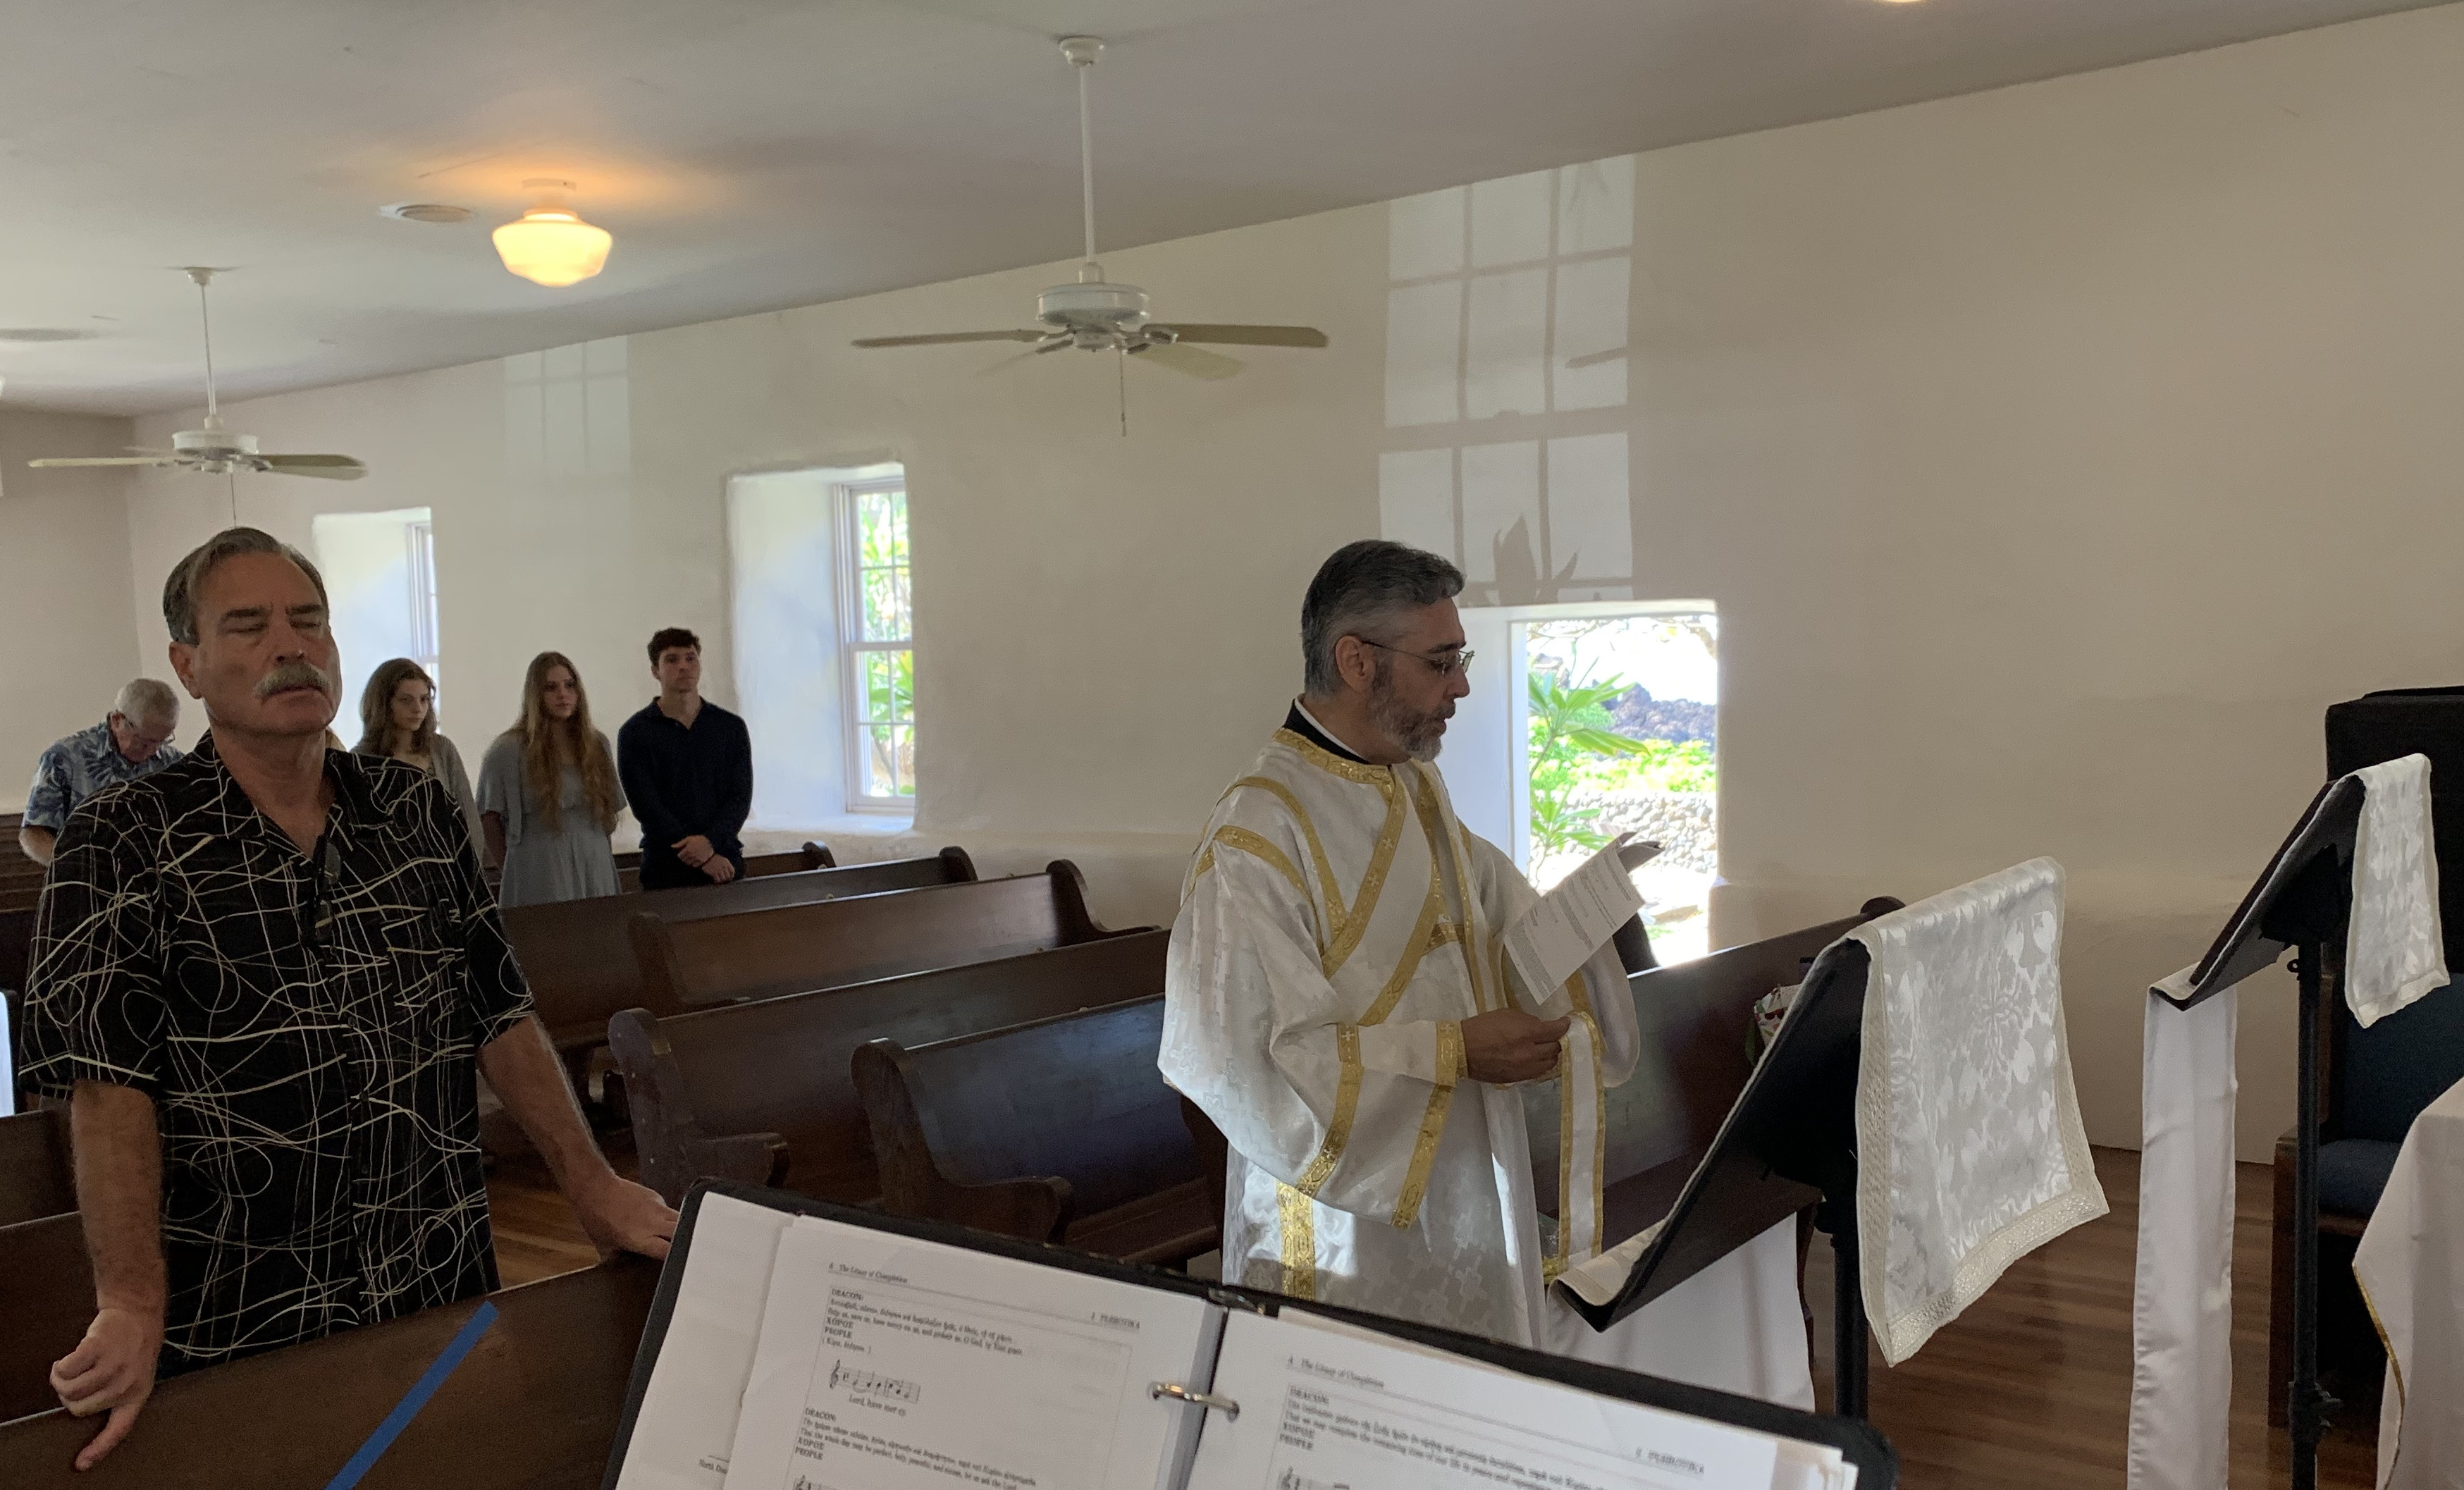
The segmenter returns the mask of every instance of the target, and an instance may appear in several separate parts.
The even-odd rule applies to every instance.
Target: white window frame
[[[913,816],[917,807],[921,791],[906,796],[878,796],[866,793],[869,741],[865,712],[865,655],[873,652],[913,651],[913,572],[912,495],[910,499],[908,561],[910,623],[909,636],[899,641],[865,641],[859,509],[861,496],[891,491],[909,496],[904,471],[897,475],[833,484],[835,584],[839,624],[839,657],[842,679],[841,701],[847,808],[851,813]],[[911,733],[917,729],[911,694],[909,725]]]
[[[406,523],[412,659],[431,677],[431,712],[441,708],[441,646],[439,637],[439,608],[435,571],[433,519]]]

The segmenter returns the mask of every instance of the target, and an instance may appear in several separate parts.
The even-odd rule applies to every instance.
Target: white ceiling
[[[216,289],[218,362],[227,395],[324,384],[1067,258],[1078,251],[1074,84],[1049,38],[1088,31],[1113,42],[1095,78],[1099,205],[1107,246],[1152,242],[1639,149],[1846,114],[2413,8],[2419,0],[11,0],[0,24],[0,371],[9,404],[125,414],[199,403],[193,291],[170,265],[232,266]],[[606,272],[572,290],[545,291],[504,274],[486,240],[535,175],[577,179],[580,208],[617,236]],[[448,229],[386,220],[376,208],[407,199],[469,205],[479,216]]]

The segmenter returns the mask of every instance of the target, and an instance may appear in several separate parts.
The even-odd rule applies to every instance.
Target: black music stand
[[[2318,1171],[2320,1114],[2320,1019],[2328,958],[2341,956],[2350,915],[2350,879],[2365,787],[2350,775],[2323,786],[2207,953],[2192,969],[2184,990],[2156,986],[2151,993],[2186,1010],[2274,964],[2292,947],[2299,989],[2297,1147],[2294,1192],[2293,1374],[2287,1384],[2293,1490],[2315,1490],[2318,1444],[2337,1401],[2320,1387],[2318,1360]]]
[[[1815,957],[1782,1025],[1654,1239],[1636,1262],[1617,1297],[1606,1305],[1593,1305],[1558,1282],[1558,1295],[1595,1329],[1604,1330],[1779,1222],[1817,1202],[1816,1225],[1831,1236],[1836,1259],[1834,1414],[1859,1419],[1866,1417],[1868,1322],[1861,1295],[1857,1217],[1856,1100],[1869,956],[1862,943],[1843,937]]]

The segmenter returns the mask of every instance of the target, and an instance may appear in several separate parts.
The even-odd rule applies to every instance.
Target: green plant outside
[[[1566,683],[1558,673],[1534,670],[1528,678],[1528,698],[1531,844],[1535,859],[1572,850],[1596,851],[1614,837],[1595,826],[1599,809],[1574,807],[1571,801],[1577,789],[1611,792],[1639,788],[1669,792],[1708,792],[1716,788],[1716,762],[1708,743],[1642,739],[1617,733],[1607,707],[1629,687],[1620,676],[1582,686]]]

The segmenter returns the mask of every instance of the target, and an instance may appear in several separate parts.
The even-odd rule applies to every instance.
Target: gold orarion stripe
[[[1392,772],[1389,767],[1346,759],[1328,751],[1295,732],[1279,728],[1272,736],[1273,741],[1294,750],[1312,765],[1352,781],[1368,784],[1383,784],[1392,781]]]
[[[1337,1026],[1337,1050],[1341,1067],[1335,1108],[1319,1150],[1295,1186],[1277,1185],[1285,1292],[1296,1298],[1315,1298],[1314,1196],[1331,1174],[1346,1147],[1356,1112],[1363,1073],[1358,1026],[1347,1024]]]
[[[1601,1035],[1596,1021],[1587,1010],[1578,1016],[1589,1031],[1592,1059],[1592,1092],[1595,1105],[1595,1149],[1591,1171],[1592,1192],[1590,1198],[1594,1232],[1588,1251],[1596,1256],[1604,1247],[1605,1209],[1604,1190],[1606,1129],[1606,1107],[1605,1088],[1602,1083],[1602,1053]]]
[[[1460,1021],[1443,1021],[1437,1025],[1435,1063],[1435,1084],[1416,1143],[1415,1150],[1392,1221],[1398,1230],[1414,1225],[1426,1195],[1428,1182],[1457,1083],[1468,1073]]]
[[[1399,844],[1407,814],[1401,791],[1390,779],[1380,785],[1388,809],[1344,927],[1337,932],[1322,956],[1322,973],[1331,979],[1359,945],[1377,908]]]
[[[1305,904],[1309,899],[1309,890],[1301,872],[1280,846],[1250,829],[1228,824],[1218,829],[1214,843],[1248,853],[1279,871],[1302,897]]]
[[[1359,1022],[1364,1026],[1379,1024],[1393,1012],[1426,953],[1436,942],[1434,934],[1442,915],[1442,902],[1433,880],[1426,893],[1419,920],[1405,942],[1403,953],[1396,968]]]
[[[1245,777],[1236,781],[1230,791],[1251,786],[1265,791],[1280,800],[1299,824],[1320,884],[1327,919],[1322,935],[1328,943],[1339,934],[1348,918],[1331,863],[1312,820],[1294,793],[1283,783],[1265,777]]]

